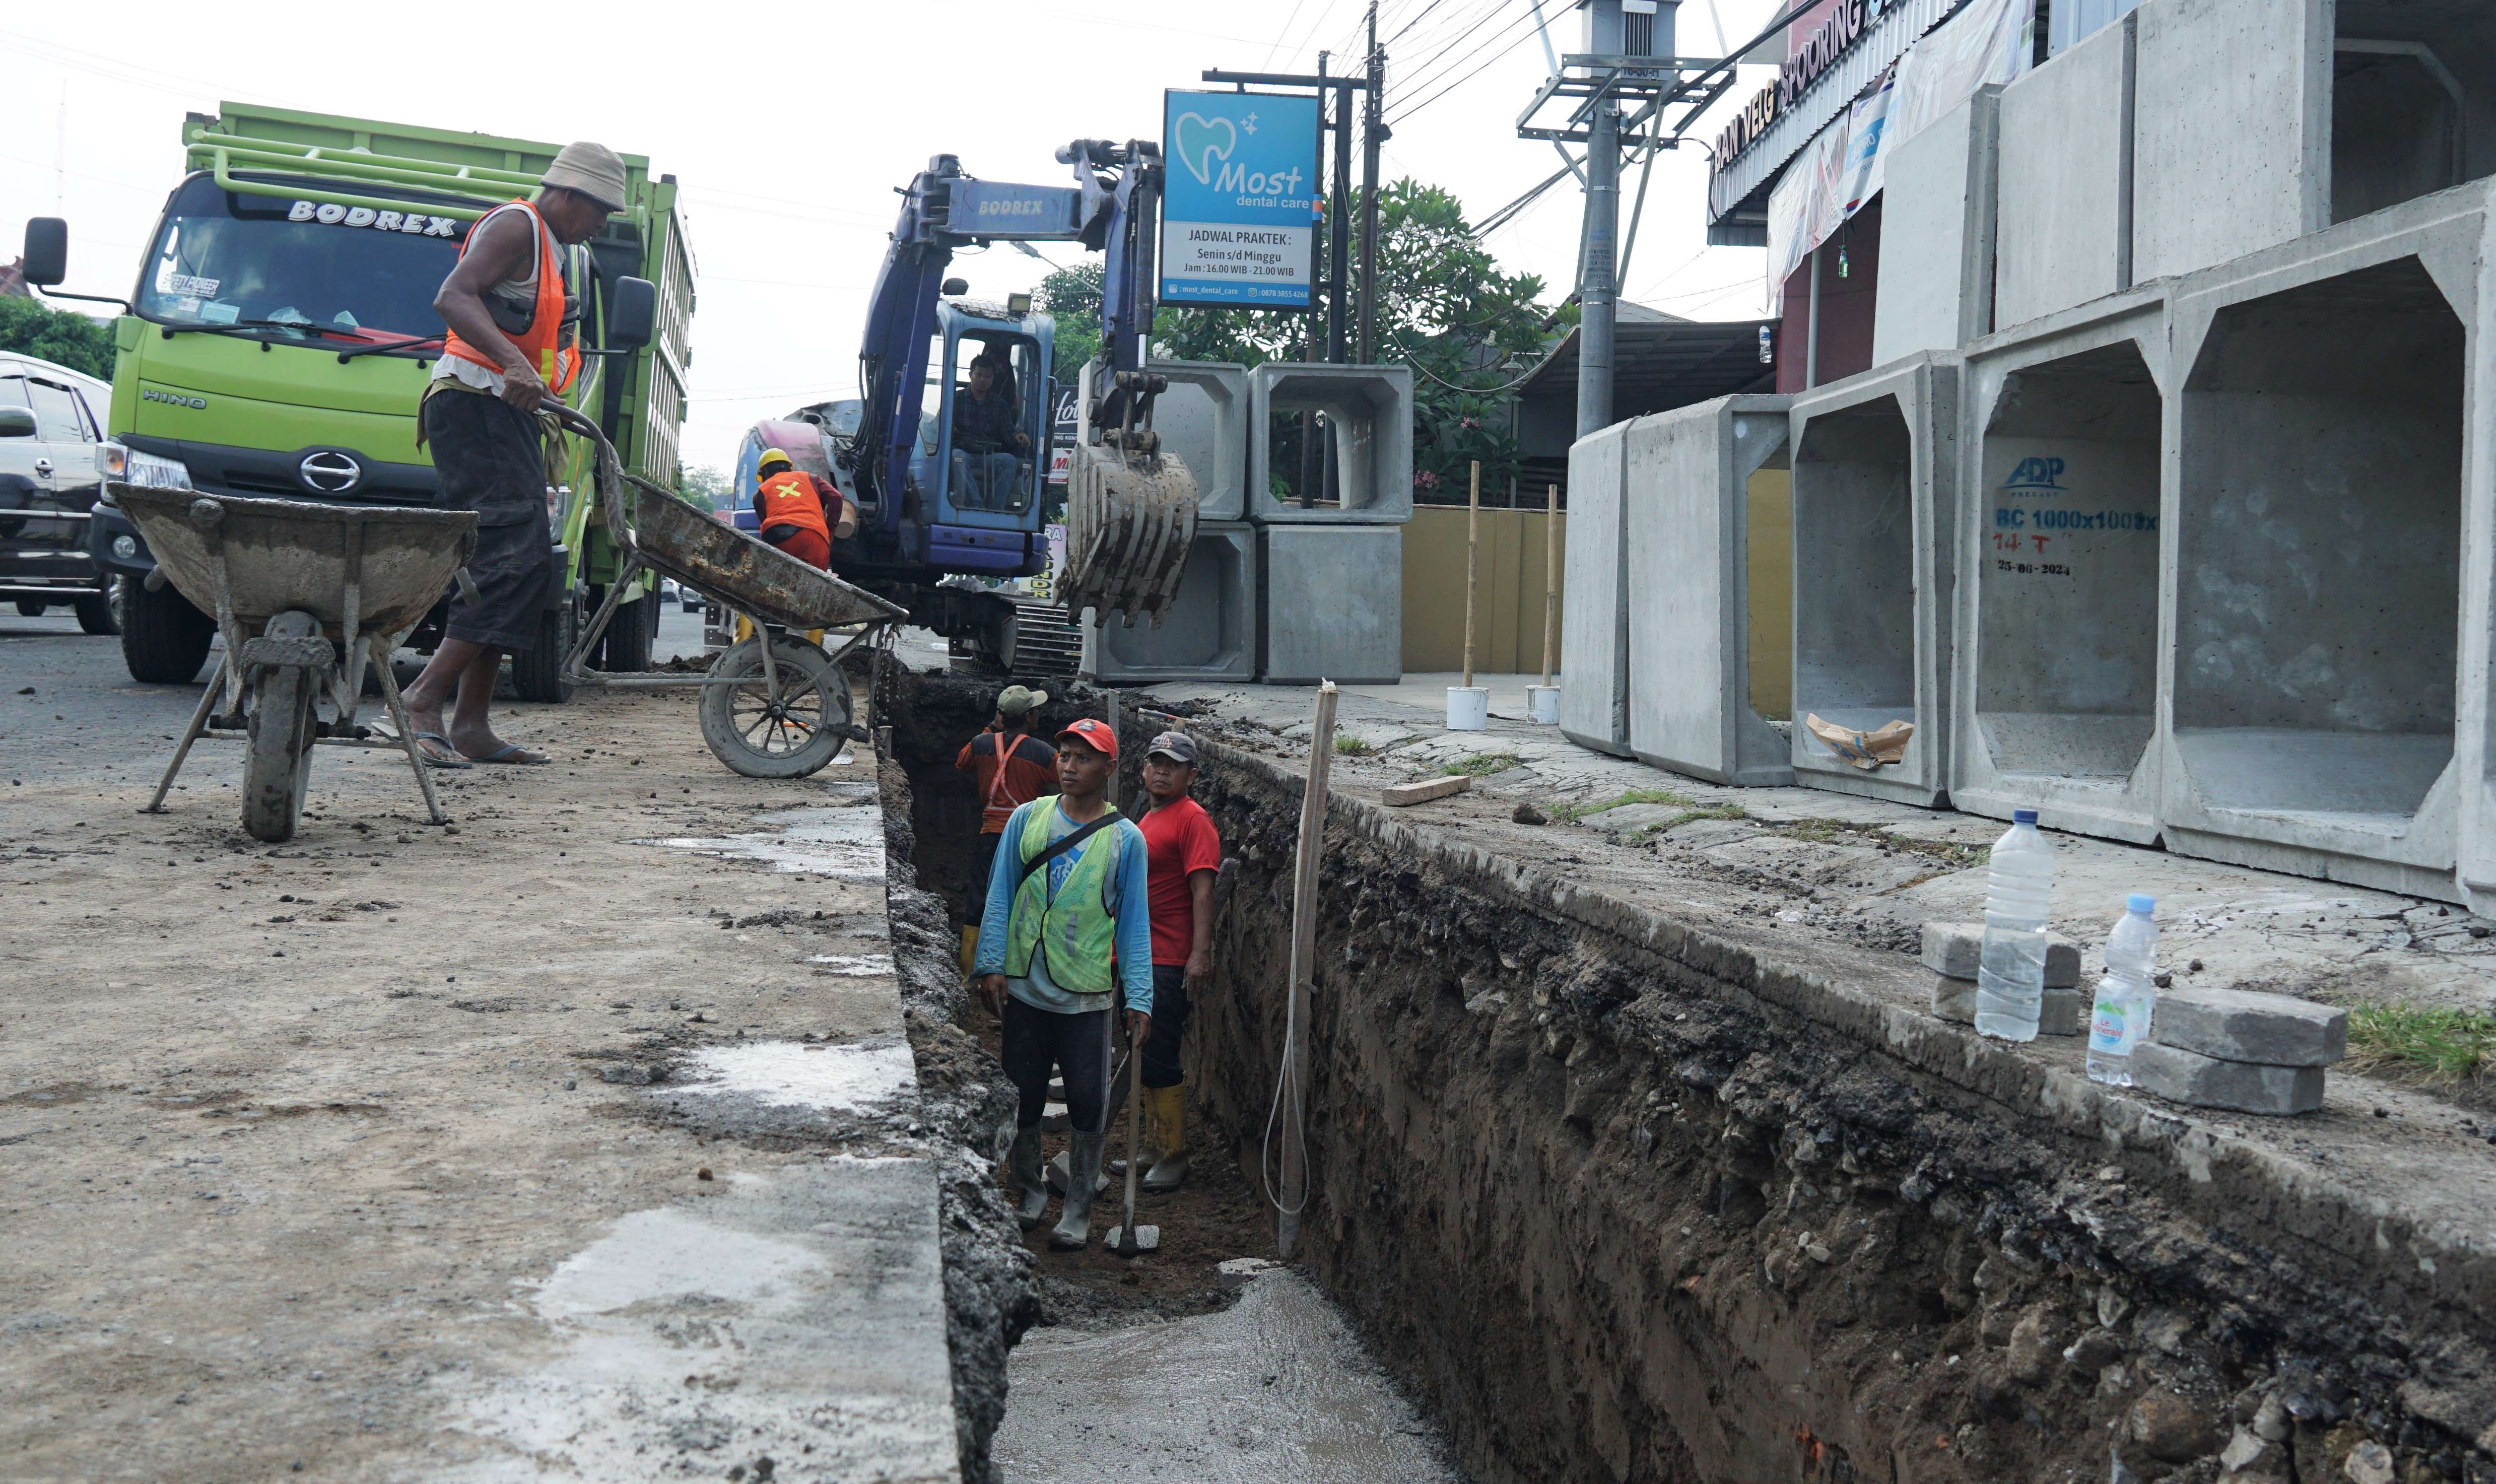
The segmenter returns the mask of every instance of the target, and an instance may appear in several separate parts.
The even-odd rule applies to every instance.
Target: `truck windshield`
[[[309,337],[345,331],[372,341],[438,336],[445,329],[431,300],[452,266],[469,223],[431,215],[420,200],[397,211],[344,207],[319,201],[228,193],[207,176],[195,176],[176,191],[142,266],[137,309],[143,318],[172,326],[248,326],[253,332]]]

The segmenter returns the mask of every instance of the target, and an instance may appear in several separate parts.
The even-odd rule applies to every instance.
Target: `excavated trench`
[[[1827,987],[1828,954],[1815,977],[1339,795],[1329,802],[1310,1046],[1313,1198],[1299,1253],[1482,1481],[2098,1480],[2264,1484],[2496,1484],[2496,1367],[2484,1345],[2496,1283],[2478,1232],[2443,1248],[2395,1209],[2363,1210],[2181,1120],[2123,1114],[2010,1059],[1958,1052],[1945,1031],[1899,1030]],[[1188,1034],[1189,1077],[1201,1117],[1251,1165],[1280,1057],[1298,780],[1290,766],[1214,745],[1198,786],[1242,870],[1217,937],[1217,982]],[[983,721],[991,686],[900,676],[886,696],[916,838],[893,842],[924,881],[960,893],[970,800],[949,752]],[[958,1285],[956,1349],[994,1363],[1039,1310],[1009,1255]],[[966,1228],[1006,1220],[1001,1201],[965,1193]],[[1162,722],[1129,722],[1131,755]],[[1002,1107],[994,1085],[963,1104]]]

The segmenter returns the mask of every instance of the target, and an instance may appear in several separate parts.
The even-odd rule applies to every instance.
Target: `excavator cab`
[[[1054,322],[1024,307],[950,297],[939,302],[928,353],[918,441],[910,464],[911,489],[939,525],[1038,533],[1050,433],[1049,374]]]

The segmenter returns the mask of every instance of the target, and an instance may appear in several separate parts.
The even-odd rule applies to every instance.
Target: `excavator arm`
[[[1102,357],[1089,369],[1088,441],[1072,451],[1066,560],[1057,582],[1068,612],[1143,614],[1156,625],[1174,597],[1194,533],[1198,491],[1193,475],[1174,457],[1164,458],[1152,426],[1153,402],[1168,383],[1144,369],[1153,310],[1153,266],[1163,163],[1156,143],[1076,140],[1056,153],[1074,171],[1074,187],[1037,187],[981,180],[963,173],[956,156],[937,155],[901,194],[905,200],[870,304],[860,361],[861,417],[840,462],[863,495],[870,522],[904,549],[938,549],[913,523],[930,518],[907,494],[912,447],[919,434],[929,350],[942,295],[963,288],[944,275],[955,247],[994,241],[1074,241],[1106,255]]]

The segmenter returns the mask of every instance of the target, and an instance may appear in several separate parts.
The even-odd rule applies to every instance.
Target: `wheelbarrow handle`
[[[455,569],[454,575],[455,582],[464,602],[472,605],[481,604],[480,594],[466,566]]]

